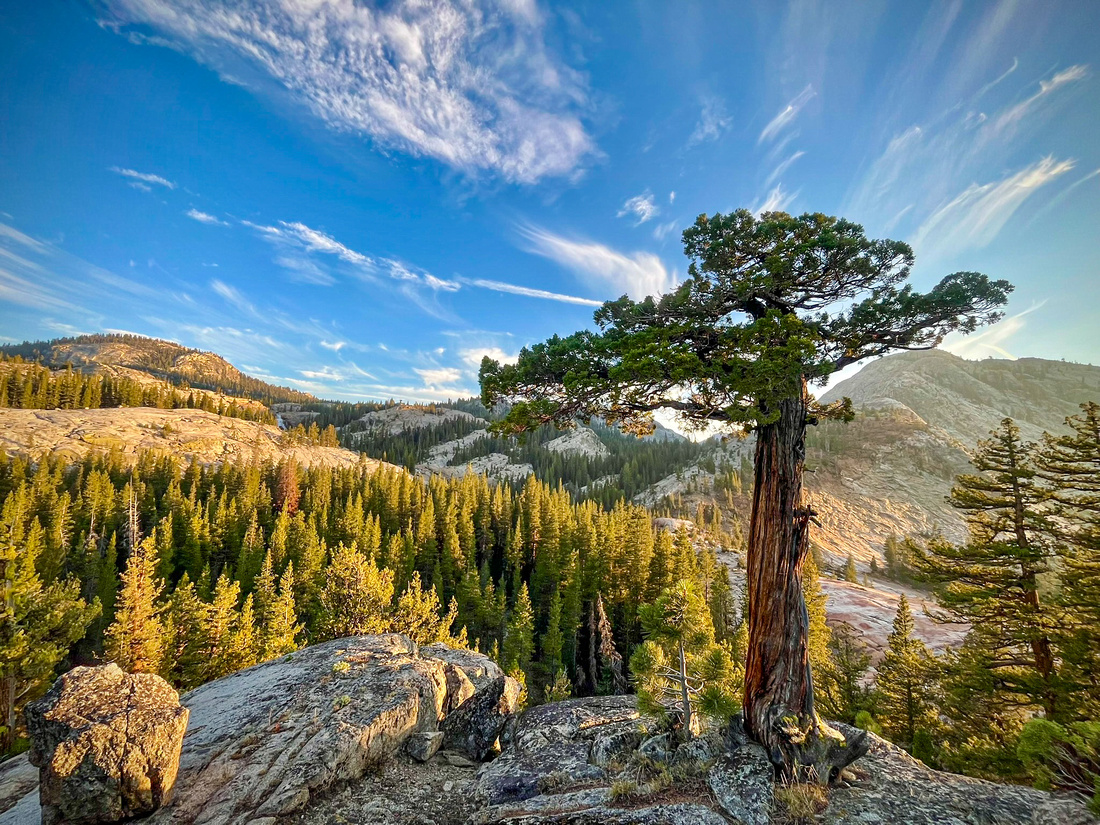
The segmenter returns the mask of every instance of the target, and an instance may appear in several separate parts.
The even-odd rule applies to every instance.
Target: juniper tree
[[[851,748],[815,714],[801,582],[813,514],[801,499],[806,427],[824,417],[851,418],[850,401],[823,408],[812,399],[808,386],[851,364],[895,350],[931,349],[953,330],[969,331],[998,318],[1012,286],[975,272],[952,273],[925,294],[906,283],[914,259],[904,242],[868,239],[858,224],[820,214],[752,213],[742,210],[700,217],[683,235],[689,279],[665,295],[635,302],[627,297],[605,303],[595,314],[597,328],[525,348],[514,366],[483,359],[480,375],[483,405],[509,404],[511,409],[496,430],[515,433],[550,423],[569,426],[597,415],[631,433],[652,432],[654,410],[671,409],[692,425],[718,424],[732,430],[751,430],[756,434],[753,501],[748,541],[749,641],[744,700],[745,728],[789,774],[810,773],[829,779],[865,749],[857,743]]]

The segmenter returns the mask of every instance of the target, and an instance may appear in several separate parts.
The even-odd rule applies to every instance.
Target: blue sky
[[[1097,305],[1100,294],[1100,4],[1089,2],[806,2],[536,4],[533,0],[426,0],[380,3],[345,0],[109,0],[88,5],[42,0],[0,8],[0,337],[12,341],[109,330],[132,331],[218,352],[252,374],[329,397],[434,400],[474,394],[480,356],[513,357],[520,347],[588,325],[600,300],[666,290],[686,272],[678,234],[700,213],[747,208],[836,213],[863,223],[869,235],[907,239],[918,253],[914,280],[925,289],[949,271],[977,269],[1018,285],[1004,323],[949,346],[966,357],[1043,357],[1100,363]]]

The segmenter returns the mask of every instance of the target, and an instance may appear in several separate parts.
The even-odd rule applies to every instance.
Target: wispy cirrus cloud
[[[650,192],[628,198],[617,213],[617,217],[633,216],[635,220],[634,226],[638,226],[650,220],[660,214],[660,208],[656,205],[654,197]]]
[[[218,279],[215,279],[210,282],[210,289],[231,305],[251,316],[257,316],[258,313],[254,305],[236,288]]]
[[[229,226],[229,223],[209,214],[191,207],[184,215],[197,221],[208,225]]]
[[[758,215],[769,212],[784,212],[793,202],[800,192],[791,193],[784,189],[782,184],[777,184],[762,201],[754,203],[749,210]]]
[[[779,163],[770,174],[764,184],[765,188],[772,186],[798,159],[805,155],[805,151],[796,151]]]
[[[957,212],[973,202],[984,203],[993,217],[979,227],[952,227],[945,232],[951,239],[939,248],[945,252],[975,245],[973,241],[960,244],[967,235],[987,244],[1021,203],[1068,168],[1055,161],[1037,163],[1005,178],[1003,170],[1016,162],[1020,147],[1050,120],[1066,90],[1088,78],[1088,66],[1076,65],[1050,74],[1039,82],[1037,92],[1029,84],[1022,99],[983,110],[995,86],[1002,99],[1015,70],[997,67],[997,74],[962,103],[924,122],[909,125],[892,136],[849,193],[843,210],[854,218],[891,230],[903,220],[916,228],[916,239],[929,240],[931,227],[946,230],[938,217],[948,207]],[[992,181],[996,183],[974,184],[960,191],[960,181]],[[1007,188],[993,190],[1002,182]]]
[[[918,229],[912,242],[917,251],[942,256],[988,245],[997,235],[1017,210],[1042,187],[1074,168],[1073,160],[1058,161],[1051,157],[1047,157],[999,181],[980,185],[973,184],[934,212]]]
[[[703,143],[716,140],[727,130],[732,122],[732,118],[728,114],[724,103],[720,98],[709,96],[702,97],[700,116],[687,142],[687,148]]]
[[[764,128],[758,138],[758,144],[773,140],[788,126],[796,119],[799,113],[808,102],[817,94],[812,87],[808,85],[779,112]]]
[[[1016,356],[1006,349],[1009,340],[1024,328],[1026,316],[1040,309],[1046,304],[1046,299],[1021,312],[1006,318],[977,334],[965,335],[954,333],[946,339],[942,346],[946,350],[962,358],[976,359],[984,357],[996,356],[1016,361]]]
[[[1012,128],[1043,104],[1044,100],[1061,88],[1084,79],[1088,76],[1088,67],[1084,65],[1075,65],[1056,73],[1048,79],[1039,81],[1039,89],[1027,98],[1002,112],[994,119],[989,128],[994,133],[1000,133]]]
[[[570,239],[537,227],[521,227],[520,234],[525,239],[528,251],[553,260],[574,273],[593,288],[602,291],[610,290],[618,294],[625,293],[636,299],[665,293],[674,285],[675,279],[657,255],[645,252],[625,254],[593,241]]]
[[[116,167],[111,167],[110,171],[114,172],[130,180],[132,184],[138,185],[148,191],[150,185],[160,186],[171,190],[176,188],[176,183],[156,174],[140,172],[132,169]]]
[[[509,181],[530,184],[546,177],[572,174],[596,148],[580,117],[588,105],[585,78],[568,66],[546,42],[543,17],[532,2],[495,3],[490,0],[400,0],[377,7],[352,0],[272,3],[248,0],[104,0],[106,24],[142,40],[141,27],[153,27],[158,41],[188,53],[219,71],[225,79],[254,88],[276,86],[304,104],[331,129],[365,136],[381,147],[429,157],[464,172],[492,171]]]

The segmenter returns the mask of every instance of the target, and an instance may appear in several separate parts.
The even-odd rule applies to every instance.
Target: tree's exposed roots
[[[803,726],[795,716],[777,714],[771,726],[770,737],[771,741],[765,744],[771,759],[786,780],[823,784],[832,783],[848,765],[868,752],[870,745],[865,732],[848,740],[838,731],[816,716],[810,724]]]
[[[794,716],[778,717],[772,728],[771,743],[762,743],[776,769],[777,776],[786,781],[811,782],[824,785],[835,781],[846,767],[868,752],[870,744],[864,731],[849,739],[819,718],[804,728],[799,726]],[[727,745],[733,750],[756,740],[745,731],[743,715],[739,714],[731,720],[727,732]]]

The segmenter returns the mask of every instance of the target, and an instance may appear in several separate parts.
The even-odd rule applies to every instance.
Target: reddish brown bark
[[[861,739],[850,743],[818,719],[815,712],[811,670],[808,655],[808,617],[802,590],[802,570],[809,547],[810,511],[803,506],[802,491],[808,397],[804,381],[802,395],[781,402],[778,420],[757,430],[754,494],[748,545],[747,584],[749,603],[749,636],[744,699],[744,725],[749,735],[766,747],[773,762],[792,778],[812,778],[826,782],[866,750]]]

